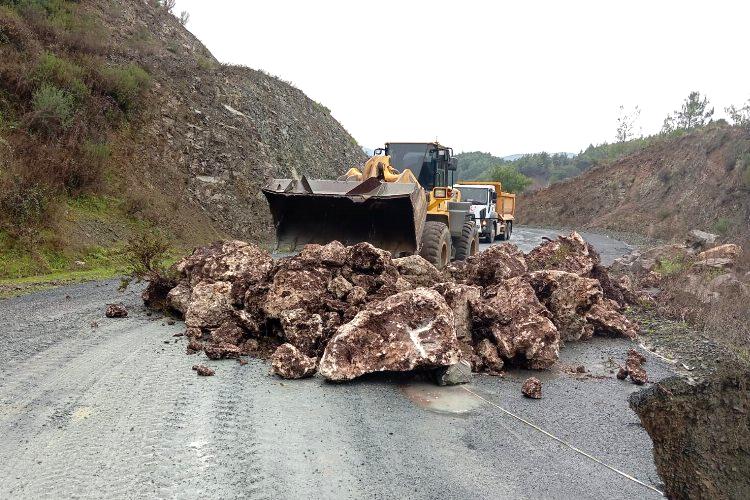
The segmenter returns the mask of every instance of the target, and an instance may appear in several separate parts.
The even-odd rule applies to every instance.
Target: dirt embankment
[[[637,413],[654,443],[654,456],[658,472],[664,481],[667,497],[677,499],[704,498],[750,498],[750,372],[735,371],[730,375],[718,376],[699,383],[691,383],[682,378],[673,377],[632,395],[629,403]]]
[[[84,194],[104,195],[121,200],[128,216],[164,228],[184,244],[206,243],[221,234],[261,241],[271,238],[270,217],[259,189],[268,179],[278,176],[307,175],[317,177],[331,177],[364,160],[360,146],[323,106],[286,81],[249,68],[220,64],[201,42],[157,1],[86,0],[57,2],[46,7],[13,6],[0,9],[0,53],[2,57],[0,89],[0,173],[6,162],[20,172],[31,172],[27,185],[45,184],[49,176],[40,164],[80,164],[94,143],[103,167],[101,179],[71,184],[68,178],[53,187],[62,197]],[[77,92],[85,97],[71,99],[70,122],[46,136],[26,125],[30,117],[36,118],[37,96],[50,87],[61,100]],[[63,230],[75,240],[101,245],[112,242],[100,235],[110,233],[112,223],[104,216],[97,224]],[[122,100],[123,87],[131,93],[121,113],[111,111],[113,98]],[[99,80],[117,71],[125,75],[110,88]],[[60,224],[74,216],[50,211],[47,217]],[[80,20],[61,28],[58,20],[66,16]],[[131,73],[139,78],[139,84],[127,80]],[[5,123],[17,122],[19,126],[5,127]]]
[[[661,140],[639,152],[632,154],[610,164],[597,167],[575,178],[523,196],[518,203],[518,218],[522,223],[582,228],[597,228],[641,234],[662,239],[670,239],[694,228],[714,230],[732,238],[747,238],[750,234],[750,134],[747,130],[720,124],[715,124],[678,138]]]

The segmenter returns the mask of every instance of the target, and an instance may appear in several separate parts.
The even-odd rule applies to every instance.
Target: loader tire
[[[469,257],[476,254],[479,248],[479,231],[475,222],[471,221],[467,221],[463,227],[461,236],[456,245],[456,252],[455,259],[458,261],[464,261]]]
[[[451,239],[450,232],[447,225],[441,222],[433,221],[426,221],[422,236],[422,242],[419,254],[428,261],[435,266],[438,270],[442,270],[450,261],[451,255]]]

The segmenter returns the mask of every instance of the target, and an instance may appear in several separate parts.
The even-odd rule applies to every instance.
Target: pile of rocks
[[[365,242],[346,247],[336,241],[326,245],[307,245],[298,255],[275,260],[265,250],[241,241],[226,241],[199,248],[176,265],[180,282],[167,293],[167,305],[184,315],[189,339],[188,352],[203,351],[210,359],[237,358],[242,355],[270,357],[273,372],[285,378],[303,378],[318,372],[326,379],[340,381],[379,371],[403,371],[438,368],[470,363],[473,370],[497,374],[508,364],[543,370],[555,364],[564,342],[585,340],[594,335],[636,336],[636,327],[621,314],[632,292],[625,283],[610,279],[597,254],[577,233],[545,242],[526,256],[513,244],[497,245],[441,272],[419,256],[397,258]]]
[[[707,305],[716,305],[724,299],[746,301],[750,296],[750,273],[740,265],[743,250],[741,246],[733,243],[717,243],[718,235],[692,229],[687,235],[684,243],[659,245],[643,251],[636,251],[615,261],[611,267],[612,274],[620,276],[620,280],[627,280],[648,293],[642,300],[658,298],[659,308],[663,314],[684,318],[692,318],[703,314]]]

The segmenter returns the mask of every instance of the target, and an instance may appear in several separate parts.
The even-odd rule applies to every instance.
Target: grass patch
[[[726,218],[720,218],[716,220],[713,226],[714,231],[721,235],[726,235],[731,227],[731,221]]]
[[[685,266],[681,259],[670,259],[667,258],[659,260],[659,261],[655,269],[656,271],[665,276],[675,275],[683,270]]]

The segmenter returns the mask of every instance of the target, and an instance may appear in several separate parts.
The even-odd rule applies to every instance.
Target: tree
[[[532,179],[524,175],[513,167],[508,165],[498,165],[493,168],[490,173],[490,180],[501,182],[504,191],[515,193],[522,193],[533,183]]]
[[[616,140],[618,142],[625,142],[634,138],[635,135],[634,130],[637,122],[640,116],[640,109],[637,105],[630,114],[626,112],[624,106],[621,105],[619,109],[619,115],[617,119]]]
[[[738,126],[745,128],[750,129],[750,100],[748,100],[746,104],[742,107],[738,108],[733,105],[726,108],[725,109],[733,125]]]
[[[673,114],[669,114],[665,119],[662,130],[663,132],[668,133],[677,130],[688,130],[703,126],[710,122],[714,112],[714,107],[708,108],[709,104],[708,98],[703,96],[697,91],[692,91],[685,100],[680,110],[676,110]]]
[[[184,26],[189,22],[190,16],[189,12],[185,11],[182,11],[179,17],[179,19],[180,23]]]

